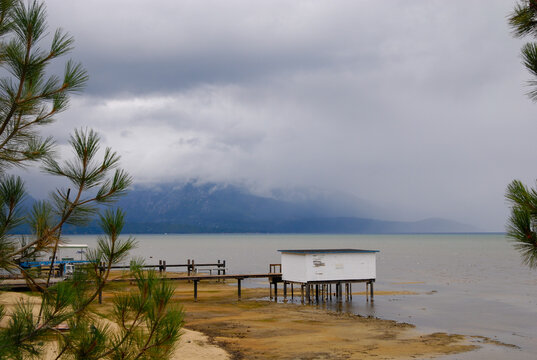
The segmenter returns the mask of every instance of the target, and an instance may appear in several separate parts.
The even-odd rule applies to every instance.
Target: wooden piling
[[[291,300],[294,300],[294,284],[292,283],[290,283],[291,287]]]
[[[334,300],[338,301],[337,300],[337,293],[338,289],[337,287],[337,283],[335,283],[334,286],[333,294],[334,298]]]
[[[283,285],[283,294],[284,300],[287,300],[287,282],[284,282]]]
[[[372,281],[370,285],[371,298],[371,302],[374,302],[374,289],[373,284],[374,282]]]
[[[197,298],[198,282],[200,280],[195,280],[193,281],[194,285],[194,301],[197,302]]]
[[[241,283],[242,279],[240,278],[238,278],[237,281],[238,297],[238,301],[241,301]]]

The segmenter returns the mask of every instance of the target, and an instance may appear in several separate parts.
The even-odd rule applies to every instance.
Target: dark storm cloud
[[[352,11],[378,12],[382,10],[348,3],[344,6],[299,1],[294,3],[282,1],[253,4],[242,1],[218,2],[160,1],[155,3],[145,2],[119,1],[68,2],[57,0],[48,2],[51,23],[59,23],[78,39],[74,56],[82,59],[92,76],[88,91],[92,93],[126,92],[130,93],[163,92],[191,87],[200,84],[247,82],[326,67],[337,67],[349,61],[375,62],[377,54],[368,47],[375,45],[376,39],[364,35],[371,32],[352,15]]]
[[[392,218],[413,220],[434,215],[474,224],[488,230],[502,230],[507,212],[503,196],[506,184],[514,177],[530,182],[537,174],[533,165],[537,146],[532,135],[536,131],[535,107],[524,95],[524,83],[529,77],[522,67],[518,55],[521,42],[511,38],[505,19],[514,4],[509,1],[224,1],[81,1],[51,0],[47,2],[51,27],[60,25],[76,37],[76,49],[71,56],[83,62],[92,77],[86,94],[74,99],[71,107],[54,127],[46,129],[63,145],[74,127],[90,126],[101,132],[104,142],[122,153],[124,166],[132,172],[138,182],[170,181],[193,178],[211,181],[245,182],[260,192],[276,187],[314,187],[349,192],[384,207]]]

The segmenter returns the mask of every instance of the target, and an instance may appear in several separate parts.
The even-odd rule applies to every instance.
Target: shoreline
[[[235,287],[228,283],[202,282],[198,285],[198,302],[193,301],[192,283],[176,282],[173,302],[182,306],[185,311],[185,330],[176,352],[180,357],[172,357],[178,359],[190,353],[188,358],[204,360],[245,359],[374,359],[392,359],[429,358],[472,351],[480,348],[479,342],[488,341],[482,337],[477,342],[475,337],[442,332],[428,333],[420,331],[412,324],[333,311],[321,306],[264,301],[268,294],[268,288],[243,288],[242,301],[237,301]],[[115,284],[103,293],[103,305],[91,305],[101,313],[110,311],[112,295],[130,290],[129,284]],[[9,306],[14,304],[14,297],[29,296],[24,293],[0,292],[0,302]],[[397,291],[381,291],[378,296],[393,294]]]
[[[418,331],[414,325],[384,319],[363,317],[347,313],[330,311],[314,306],[289,303],[278,303],[256,300],[267,296],[267,289],[254,288],[244,289],[242,302],[224,298],[226,293],[230,296],[234,295],[234,290],[224,289],[228,285],[206,284],[198,288],[199,300],[195,302],[184,299],[183,303],[186,311],[186,327],[208,334],[214,341],[231,353],[234,359],[373,359],[406,359],[418,356],[432,357],[442,355],[454,354],[478,349],[476,345],[470,343],[470,339],[461,335],[441,333],[426,334]],[[214,292],[216,286],[220,291]]]

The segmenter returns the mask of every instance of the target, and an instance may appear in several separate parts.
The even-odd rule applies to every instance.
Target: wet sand
[[[367,318],[345,313],[332,312],[318,307],[291,303],[275,303],[260,299],[268,297],[268,289],[243,289],[241,301],[237,301],[236,287],[228,284],[201,282],[198,286],[198,302],[193,301],[192,284],[182,283],[177,285],[175,299],[183,304],[186,314],[186,327],[207,334],[214,342],[228,351],[234,359],[396,359],[429,358],[439,355],[461,353],[478,348],[462,335],[441,333],[425,334],[418,332],[413,325],[374,318]],[[397,294],[399,291],[376,292],[376,296]],[[354,293],[358,296],[362,293]]]

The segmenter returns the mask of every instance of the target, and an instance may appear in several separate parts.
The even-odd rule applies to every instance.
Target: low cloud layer
[[[76,49],[72,56],[83,62],[92,77],[86,92],[74,99],[71,108],[46,130],[64,144],[73,128],[89,126],[101,132],[104,142],[122,154],[124,167],[141,183],[180,181],[193,178],[209,181],[241,182],[261,191],[276,187],[310,187],[347,192],[383,207],[390,219],[415,220],[427,217],[445,217],[495,231],[504,230],[507,208],[503,197],[506,185],[515,177],[530,183],[537,177],[536,152],[537,107],[524,96],[527,75],[518,56],[521,41],[512,38],[505,19],[514,4],[507,1],[317,1],[255,1],[161,1],[157,2],[105,1],[80,2],[53,0],[47,3],[50,27],[61,26],[76,37]]]

